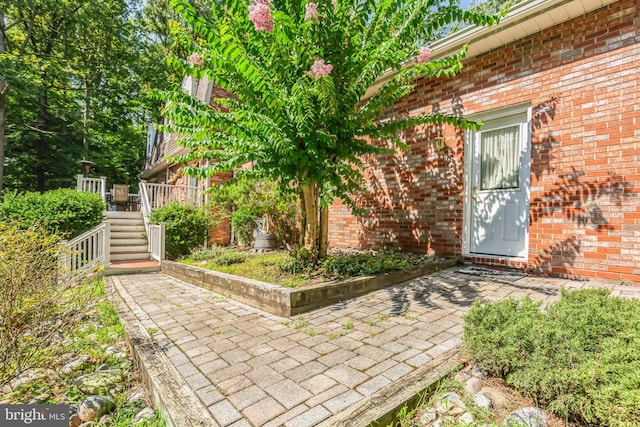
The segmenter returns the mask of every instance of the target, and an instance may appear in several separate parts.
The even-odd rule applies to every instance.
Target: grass
[[[115,411],[110,414],[112,427],[132,426],[135,415],[144,407],[142,402],[130,404],[126,403],[125,395],[127,390],[138,383],[132,366],[125,367],[124,360],[117,354],[107,354],[106,349],[113,346],[124,352],[125,348],[116,347],[124,341],[124,328],[113,305],[106,299],[106,295],[102,281],[95,281],[69,290],[63,299],[63,305],[80,294],[89,295],[97,303],[78,321],[58,330],[60,338],[52,340],[48,347],[38,350],[34,360],[33,369],[49,370],[55,373],[18,386],[13,392],[0,397],[0,400],[13,404],[23,404],[36,402],[44,404],[78,404],[87,397],[73,384],[73,380],[82,375],[94,372],[100,366],[105,364],[112,368],[122,368],[125,373],[123,382],[116,385],[122,389],[112,397],[117,406]],[[61,369],[71,357],[83,355],[88,356],[86,361],[69,374],[63,373]],[[164,422],[156,411],[156,418],[136,425],[151,427],[164,427]]]
[[[287,261],[289,256],[287,252],[281,251],[267,253],[254,253],[246,252],[241,262],[229,264],[222,263],[218,260],[225,258],[217,257],[207,259],[205,254],[199,252],[195,259],[191,257],[185,258],[178,261],[187,264],[202,267],[224,273],[235,275],[269,283],[277,284],[282,286],[296,288],[309,282],[309,277],[306,275],[283,273],[278,267],[279,264]],[[223,249],[231,252],[231,250]]]

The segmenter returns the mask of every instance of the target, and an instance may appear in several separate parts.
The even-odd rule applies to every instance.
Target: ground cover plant
[[[113,306],[108,302],[102,281],[79,283],[70,281],[58,266],[58,236],[51,234],[37,222],[24,229],[23,224],[12,222],[0,222],[0,402],[6,404],[30,403],[79,404],[89,395],[100,394],[111,398],[116,407],[110,418],[113,426],[125,427],[134,424],[134,417],[149,404],[142,400],[128,401],[127,392],[136,382],[133,364],[127,356],[122,325]],[[76,383],[83,374],[93,373],[97,371],[117,373],[115,379],[99,389],[89,390]],[[163,423],[157,419],[149,424],[159,426]],[[147,413],[156,415],[150,408]]]
[[[325,259],[319,260],[303,248],[292,252],[278,251],[258,253],[242,248],[213,246],[209,248],[196,250],[186,257],[181,258],[180,262],[209,269],[285,286],[295,287],[314,281],[322,281],[375,274],[391,271],[410,271],[432,261],[432,257],[422,255],[387,252],[355,252],[351,253],[334,251]]]
[[[540,304],[527,298],[518,300],[511,299],[484,305],[476,302],[465,320],[463,339],[465,354],[473,360],[481,362],[492,374],[504,378],[508,384],[545,407],[551,412],[567,420],[589,425],[632,426],[640,425],[640,301],[609,296],[609,290],[589,289],[570,292],[563,291],[560,300],[541,310]]]

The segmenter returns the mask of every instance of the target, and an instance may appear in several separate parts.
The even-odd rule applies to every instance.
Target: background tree
[[[147,25],[139,2],[124,0],[0,0],[0,184],[12,189],[45,191],[52,188],[72,186],[75,174],[82,171],[76,161],[84,157],[97,163],[97,173],[107,176],[109,182],[132,183],[139,172],[145,148],[147,123],[158,115],[160,103],[148,96],[149,88],[167,88],[176,81],[164,58],[168,52],[162,48],[159,36]],[[6,156],[3,162],[3,146]]]
[[[412,91],[416,77],[451,77],[461,69],[464,50],[451,57],[431,62],[428,47],[418,45],[431,41],[456,22],[490,25],[499,17],[461,10],[458,6],[436,0],[346,0],[310,2],[283,0],[230,1],[213,5],[210,19],[201,18],[188,2],[175,0],[176,11],[183,17],[186,30],[180,39],[193,53],[188,61],[174,57],[173,64],[196,76],[207,77],[236,96],[232,99],[215,99],[220,108],[214,109],[178,91],[167,93],[166,117],[174,124],[166,129],[186,135],[180,143],[192,150],[176,161],[188,162],[198,159],[216,159],[206,168],[185,168],[187,173],[203,177],[254,161],[254,170],[276,179],[285,190],[298,192],[303,216],[301,242],[309,251],[323,257],[327,246],[327,207],[336,196],[349,203],[352,192],[363,187],[362,156],[392,151],[406,146],[396,134],[400,130],[420,124],[445,123],[464,128],[473,128],[476,124],[448,114],[432,114],[409,117],[395,117],[385,113],[397,100]],[[365,98],[366,90],[384,75],[388,76],[375,94]]]

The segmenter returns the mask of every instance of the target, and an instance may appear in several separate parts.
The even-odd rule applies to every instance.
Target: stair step
[[[138,237],[140,238],[133,238],[113,239],[113,235],[110,242],[112,249],[113,247],[128,246],[147,246],[148,242],[146,238]]]
[[[144,239],[146,242],[146,237],[144,231],[115,231],[111,230],[110,236],[111,240],[137,239]]]
[[[113,211],[104,211],[103,214],[106,218],[111,219],[142,219],[142,213],[140,212]]]
[[[126,261],[145,260],[149,260],[151,255],[147,252],[141,252],[139,253],[126,253],[110,254],[110,261]]]
[[[135,226],[144,226],[144,221],[141,219],[110,219],[111,226],[124,226],[128,225]]]
[[[145,228],[143,224],[141,225],[113,225],[109,228],[112,233],[114,232],[118,233],[119,232],[134,232],[143,233],[145,232]]]
[[[115,253],[137,253],[148,252],[148,248],[147,244],[143,244],[141,245],[136,245],[118,246],[114,246],[112,245],[110,249],[110,253],[114,254]]]

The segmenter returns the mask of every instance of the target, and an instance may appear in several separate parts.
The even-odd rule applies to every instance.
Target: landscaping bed
[[[60,302],[65,308],[76,310],[70,320],[61,321],[54,318],[49,326],[53,331],[45,345],[28,349],[29,368],[0,386],[0,404],[70,404],[70,426],[76,427],[84,423],[94,422],[98,424],[123,427],[132,425],[161,427],[166,424],[153,408],[149,394],[142,382],[125,345],[124,329],[113,306],[107,299],[102,281],[95,281],[69,289],[63,296],[69,298]],[[22,359],[28,355],[21,354]]]
[[[403,254],[393,254],[381,259],[372,254],[355,253],[349,256],[340,256],[334,255],[325,262],[323,269],[335,272],[333,277],[345,277],[344,272],[363,275],[331,280],[331,276],[322,274],[321,269],[302,271],[304,264],[300,263],[301,273],[288,277],[293,279],[308,278],[308,281],[293,288],[224,272],[187,264],[194,263],[193,259],[180,262],[162,261],[162,272],[187,282],[230,297],[236,300],[277,315],[287,317],[321,307],[326,306],[444,269],[452,267],[456,264],[455,260],[429,258],[421,255]],[[252,273],[253,277],[264,277],[265,259],[278,263],[296,263],[285,252],[273,254],[251,254],[239,255],[251,260],[251,263],[235,262],[236,269],[227,271]],[[238,255],[223,255],[231,252],[220,251],[222,257],[235,257]],[[209,261],[197,261],[209,267],[213,267]],[[402,268],[393,270],[394,265]]]

